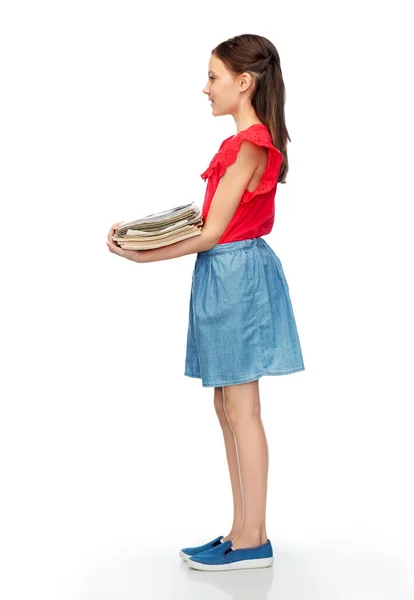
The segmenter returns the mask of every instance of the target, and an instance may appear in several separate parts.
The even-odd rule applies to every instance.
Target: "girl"
[[[185,364],[185,376],[200,378],[203,387],[214,387],[214,405],[223,433],[233,495],[234,519],[229,533],[200,546],[183,548],[179,555],[193,568],[204,570],[222,570],[266,567],[273,564],[273,549],[267,536],[265,521],[268,466],[268,448],[260,413],[259,378],[266,375],[285,375],[305,369],[288,286],[280,260],[262,236],[271,233],[274,220],[277,182],[285,183],[288,170],[287,143],[289,137],[284,118],[285,90],[278,51],[266,37],[245,33],[226,40],[213,49],[209,60],[208,82],[202,91],[208,96],[213,115],[232,115],[238,132],[224,140],[202,176],[207,185],[202,211],[204,224],[201,235],[163,247],[150,250],[123,250],[111,241],[118,222],[109,230],[108,243],[110,251],[137,262],[149,262],[174,258],[197,252],[192,278]]]

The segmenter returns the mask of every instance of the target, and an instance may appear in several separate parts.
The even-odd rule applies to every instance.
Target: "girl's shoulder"
[[[225,154],[228,152],[232,153],[239,150],[242,142],[245,140],[249,141],[257,145],[257,146],[266,147],[270,149],[278,151],[273,144],[271,135],[268,129],[265,125],[260,123],[261,124],[255,124],[225,139],[221,144],[218,153]]]
[[[245,129],[240,131],[236,134],[225,139],[222,143],[216,156],[228,164],[234,162],[243,141],[248,141],[262,149],[265,148],[269,150],[273,161],[277,161],[282,158],[280,151],[273,145],[273,141],[269,131],[265,125],[261,124],[255,124]]]
[[[218,152],[215,154],[208,167],[201,175],[202,179],[206,179],[215,173],[220,177],[223,175],[227,167],[235,162],[238,153],[241,145],[244,140],[249,141],[260,147],[267,148],[270,154],[268,160],[266,171],[262,180],[263,184],[269,180],[273,180],[275,173],[278,173],[283,158],[279,150],[273,145],[272,138],[268,129],[264,124],[255,124],[245,129],[240,131],[234,135],[227,137],[220,145]],[[268,185],[262,187],[267,189]]]

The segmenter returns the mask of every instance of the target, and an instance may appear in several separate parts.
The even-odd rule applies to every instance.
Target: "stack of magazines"
[[[121,223],[115,230],[113,240],[124,249],[142,250],[156,248],[169,245],[182,240],[201,234],[203,225],[202,212],[194,203],[190,203],[161,212],[145,216],[134,221]]]

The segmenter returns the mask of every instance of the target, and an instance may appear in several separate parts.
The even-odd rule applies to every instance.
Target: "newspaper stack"
[[[151,214],[131,222],[122,223],[115,229],[115,233],[112,237],[114,241],[124,249],[139,250],[151,249],[169,245],[194,236],[200,235],[202,231],[203,222],[201,209],[193,203],[189,203],[162,212]]]

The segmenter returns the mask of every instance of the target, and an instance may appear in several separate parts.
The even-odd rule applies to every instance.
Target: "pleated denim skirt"
[[[287,281],[279,258],[262,237],[215,245],[212,249],[197,253],[192,278],[184,375],[200,379],[204,387],[218,387],[249,382],[267,375],[284,375],[304,370],[303,357]]]

